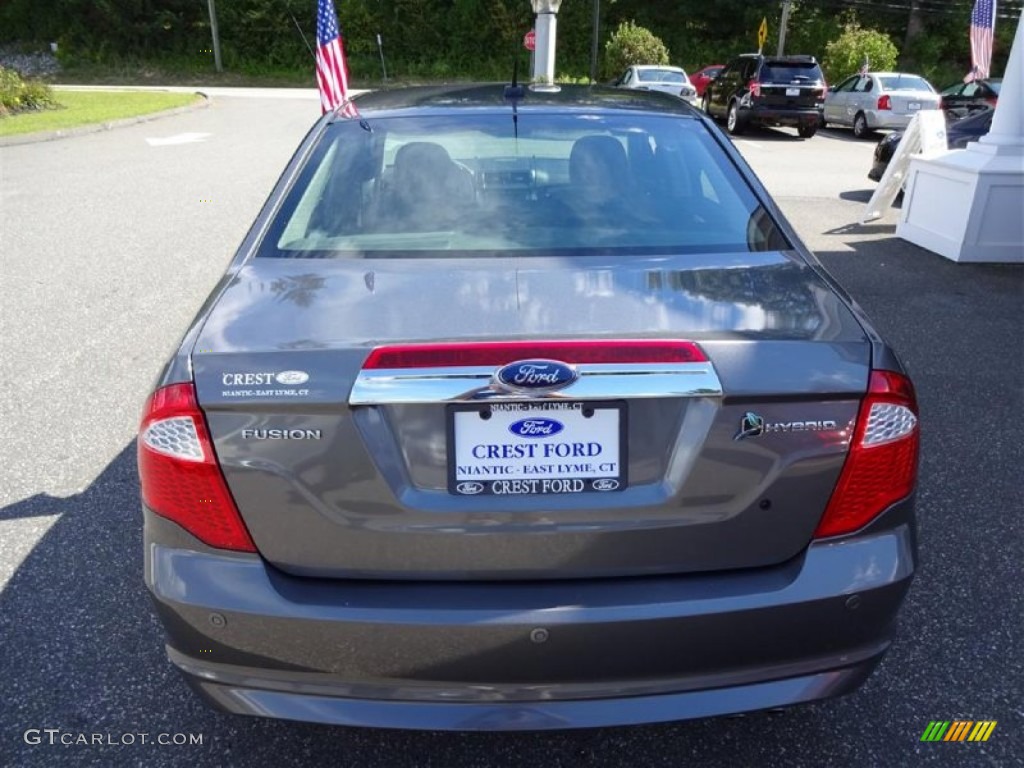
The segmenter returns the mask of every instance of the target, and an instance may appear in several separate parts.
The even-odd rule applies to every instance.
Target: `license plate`
[[[921,102],[908,102],[908,109],[912,111],[920,110],[921,106]]]
[[[786,96],[799,96],[801,92],[799,88],[786,88]]]
[[[452,404],[448,408],[449,492],[459,496],[565,494],[620,491],[626,487],[626,408],[623,402],[554,402],[466,404]]]

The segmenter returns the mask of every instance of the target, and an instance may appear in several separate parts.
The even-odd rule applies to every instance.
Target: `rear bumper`
[[[912,114],[900,114],[886,110],[867,110],[865,114],[869,127],[873,128],[894,129],[903,129],[908,126],[913,116]]]
[[[484,583],[402,583],[321,581],[284,576],[256,558],[180,547],[182,534],[165,535],[173,526],[146,513],[146,580],[169,635],[168,653],[193,686],[218,708],[234,713],[359,726],[467,730],[506,730],[591,727],[686,719],[796,704],[850,692],[864,680],[889,646],[896,613],[913,576],[916,558],[910,501],[886,514],[900,524],[855,537],[817,543],[791,562],[757,572],[581,582]]]
[[[764,107],[755,106],[744,109],[740,112],[751,122],[765,123],[789,126],[811,125],[818,126],[822,113],[822,108],[791,109]]]
[[[324,690],[311,693],[299,689],[277,690],[267,686],[267,681],[239,678],[234,682],[206,678],[216,673],[207,666],[194,666],[194,660],[181,660],[170,650],[171,659],[177,663],[193,688],[217,709],[231,713],[336,725],[427,730],[491,731],[568,729],[646,724],[729,714],[786,706],[823,699],[853,691],[867,678],[881,656],[840,669],[763,683],[672,694],[622,696],[614,698],[566,701],[450,702],[442,703],[356,698],[349,689]]]

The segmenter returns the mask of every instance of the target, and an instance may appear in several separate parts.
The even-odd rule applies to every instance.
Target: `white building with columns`
[[[899,237],[958,262],[1024,263],[1024,43],[1019,19],[990,133],[967,147],[926,157],[916,156],[911,159],[905,194],[897,231]]]

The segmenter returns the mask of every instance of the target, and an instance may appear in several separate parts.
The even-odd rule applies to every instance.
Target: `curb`
[[[196,95],[201,96],[200,100],[192,104],[152,113],[100,123],[89,124],[73,128],[0,137],[0,147],[13,146],[45,142],[105,131],[146,122],[165,117],[172,116],[209,107],[211,100],[208,95],[200,91],[195,91]]]

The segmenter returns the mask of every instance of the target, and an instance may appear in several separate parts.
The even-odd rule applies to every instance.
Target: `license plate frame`
[[[458,497],[487,496],[537,496],[619,492],[628,488],[628,406],[624,400],[592,401],[545,401],[466,403],[449,403],[446,410],[446,436],[448,493]],[[467,462],[467,452],[459,453],[460,440],[491,432],[494,446],[524,446],[523,450],[534,455],[491,459],[478,456]],[[543,422],[557,421],[560,428],[549,436],[540,435],[528,436],[510,431],[513,425],[526,421]],[[601,452],[595,455],[544,456],[544,445],[552,445],[548,452],[565,450],[561,446],[583,446],[582,451],[592,450],[592,444],[599,444]],[[490,414],[484,421],[495,421],[487,428],[468,420],[473,412]],[[588,410],[600,420],[588,425],[584,420]],[[467,474],[467,469],[489,468],[486,474]],[[489,474],[495,467],[511,468],[512,472]],[[564,433],[562,441],[550,440],[560,433]],[[528,464],[535,471],[523,471]],[[598,432],[604,437],[594,438],[594,432]],[[583,434],[578,441],[571,438]]]

